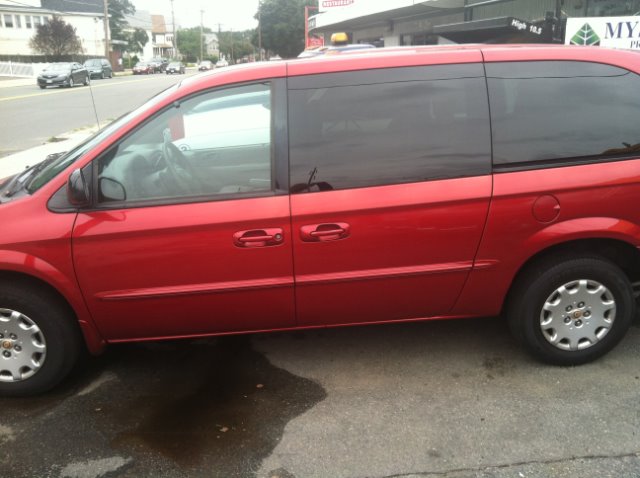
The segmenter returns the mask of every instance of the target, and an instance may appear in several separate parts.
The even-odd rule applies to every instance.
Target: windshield
[[[53,64],[49,66],[43,71],[66,71],[70,70],[71,66],[70,64]]]
[[[100,60],[88,60],[83,64],[86,66],[100,66],[101,64]]]
[[[104,128],[70,151],[49,164],[36,174],[27,185],[27,191],[31,194],[39,189],[64,170],[118,129],[144,111],[152,108],[174,92],[180,85],[176,84],[163,91],[155,96],[138,108],[124,115]]]

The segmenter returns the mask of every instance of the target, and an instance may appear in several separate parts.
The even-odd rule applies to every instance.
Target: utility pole
[[[176,31],[175,17],[174,10],[174,0],[171,0],[172,23],[173,37],[174,55],[174,59],[178,59],[179,56],[178,51],[178,47]]]
[[[109,28],[108,5],[108,0],[104,0],[104,26],[105,48],[105,56],[110,62],[110,49],[109,32]]]
[[[203,49],[204,45],[203,30],[203,18],[204,10],[200,10],[201,15],[200,34],[200,61],[204,60],[203,59]]]
[[[259,60],[262,61],[263,60],[262,45],[262,40],[261,19],[261,4],[260,0],[259,0],[258,5],[258,30],[259,56]]]

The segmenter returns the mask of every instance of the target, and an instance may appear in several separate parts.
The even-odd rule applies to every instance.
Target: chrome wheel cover
[[[28,379],[38,372],[45,362],[46,354],[46,344],[44,335],[35,322],[25,315],[15,310],[0,308],[0,382],[18,382]]]
[[[545,339],[553,346],[566,351],[574,351],[588,348],[601,341],[612,328],[616,314],[616,304],[612,293],[602,284],[593,280],[582,279],[569,282],[559,287],[550,294],[543,305],[540,315],[540,328]]]

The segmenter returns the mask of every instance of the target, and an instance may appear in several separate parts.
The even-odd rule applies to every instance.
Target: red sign
[[[349,5],[354,3],[355,0],[323,0],[322,5],[323,8],[340,7]]]
[[[319,47],[324,46],[324,38],[321,37],[311,36],[308,39],[307,43],[307,47]]]

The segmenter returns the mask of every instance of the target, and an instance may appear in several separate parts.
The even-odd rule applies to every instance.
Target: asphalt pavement
[[[0,399],[0,465],[10,477],[149,477],[372,478],[411,477],[465,478],[628,478],[640,476],[639,400],[640,396],[640,330],[637,323],[619,347],[598,362],[578,367],[554,367],[536,363],[515,344],[499,318],[345,328],[200,340],[112,346],[102,357],[90,358],[61,387],[42,397],[27,399]]]

